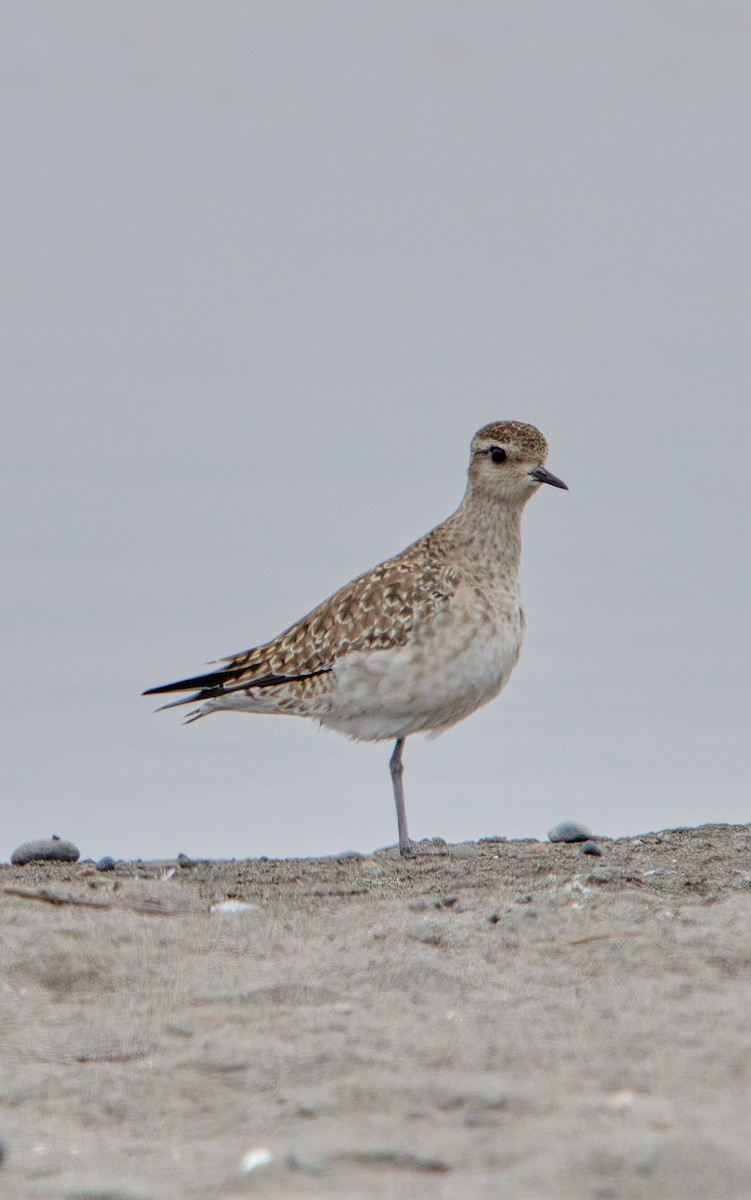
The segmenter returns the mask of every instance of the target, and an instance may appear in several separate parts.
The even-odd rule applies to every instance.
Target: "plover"
[[[217,670],[147,690],[146,695],[190,691],[195,694],[162,707],[198,702],[187,722],[221,710],[301,716],[360,741],[395,741],[390,767],[398,824],[399,848],[403,855],[414,853],[408,832],[403,786],[402,752],[407,735],[424,732],[436,736],[497,696],[506,684],[520,654],[525,622],[520,600],[521,517],[525,504],[542,483],[566,489],[567,485],[546,469],[547,441],[533,425],[504,420],[484,426],[472,440],[466,493],[453,515],[396,556],[359,576],[268,643],[216,661]]]

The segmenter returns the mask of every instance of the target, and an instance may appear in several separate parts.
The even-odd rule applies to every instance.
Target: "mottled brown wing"
[[[243,670],[232,682],[238,686],[265,672],[280,676],[297,676],[329,670],[339,658],[351,651],[381,649],[404,644],[415,626],[432,615],[440,605],[449,601],[457,578],[443,563],[443,556],[436,554],[432,535],[428,535],[399,555],[352,581],[269,643],[220,660],[232,671]]]
[[[384,649],[406,643],[414,627],[434,614],[438,607],[449,601],[459,576],[447,567],[434,531],[397,556],[352,581],[269,643],[217,660],[217,670],[147,690],[146,695],[199,690],[188,702],[250,687],[264,688],[306,680],[329,672],[337,660],[350,651]]]

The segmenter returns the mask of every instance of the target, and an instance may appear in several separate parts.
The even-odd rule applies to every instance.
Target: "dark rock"
[[[116,865],[115,860],[110,856],[105,856],[95,863],[96,870],[104,872],[114,870]]]
[[[590,839],[583,842],[580,847],[580,852],[589,855],[602,856],[602,849],[596,841]]]
[[[74,844],[54,836],[49,839],[41,839],[25,843],[15,849],[11,856],[11,864],[16,865],[24,865],[35,861],[76,862],[80,856],[80,852]]]
[[[548,837],[551,842],[564,842],[569,843],[582,841],[586,841],[592,837],[592,831],[586,826],[581,823],[572,821],[563,821],[548,831]]]

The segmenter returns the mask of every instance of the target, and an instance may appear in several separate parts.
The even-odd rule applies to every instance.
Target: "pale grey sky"
[[[408,805],[415,837],[537,836],[566,816],[613,835],[676,824],[748,819],[749,404],[751,304],[750,9],[742,0],[662,0],[303,2],[5,0],[2,19],[2,287],[4,559],[3,859],[19,841],[57,831],[94,856],[302,854],[373,847],[396,839],[385,746],[358,746],[299,721],[221,713],[185,730],[174,713],[154,716],[139,691],[272,636],[353,575],[398,550],[452,511],[463,491],[469,437],[485,421],[514,417],[539,424],[551,444],[550,466],[572,489],[537,495],[526,513],[523,577],[529,631],[520,666],[501,699],[434,742],[411,738],[405,756]]]

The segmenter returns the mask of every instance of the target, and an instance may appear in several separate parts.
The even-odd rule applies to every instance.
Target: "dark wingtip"
[[[169,693],[169,692],[182,690],[182,685],[179,683],[172,683],[174,684],[163,685],[146,690],[141,693],[142,696],[147,696],[157,694]]]
[[[200,676],[177,681],[148,689],[141,694],[145,696],[162,694],[174,692],[199,690],[208,687],[219,687],[229,679],[234,678],[239,672],[235,670],[222,670],[224,671],[213,672]]]
[[[300,681],[330,672],[331,668],[325,667],[297,674],[281,674],[272,672],[245,680],[241,683],[231,683],[239,677],[248,674],[248,668],[244,667],[232,668],[155,687],[142,692],[143,696],[184,691],[198,691],[202,693],[202,697],[254,687],[259,688],[272,687],[287,683]]]

